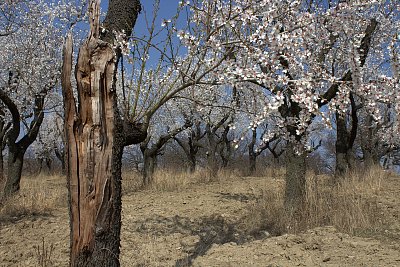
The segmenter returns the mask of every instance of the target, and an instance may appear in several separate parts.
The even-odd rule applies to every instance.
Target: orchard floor
[[[279,179],[271,179],[259,177],[237,178],[216,183],[192,185],[182,190],[171,192],[162,192],[154,190],[145,190],[127,193],[123,196],[123,220],[121,240],[121,266],[128,266],[400,266],[400,177],[389,176],[382,185],[383,189],[379,197],[379,207],[383,221],[381,229],[362,233],[358,236],[351,236],[339,232],[331,226],[318,227],[300,234],[271,237],[266,229],[260,229],[250,232],[243,227],[242,219],[261,194],[263,188],[282,187],[283,181]],[[46,266],[68,266],[69,235],[68,212],[64,194],[57,208],[47,212],[7,218],[0,218],[0,266],[8,267],[17,266],[39,266],[39,258],[48,259]],[[64,178],[49,178],[47,190],[63,187]]]

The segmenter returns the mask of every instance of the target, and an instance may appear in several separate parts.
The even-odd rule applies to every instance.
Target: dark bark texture
[[[4,196],[7,197],[19,191],[24,157],[25,153],[30,145],[35,141],[38,135],[40,127],[43,121],[44,115],[44,111],[43,113],[45,96],[51,86],[43,88],[42,93],[36,95],[34,100],[35,104],[33,116],[26,133],[19,140],[21,129],[21,116],[17,106],[7,94],[7,93],[0,89],[0,99],[7,107],[12,116],[11,128],[7,132],[6,142],[8,147],[7,178],[4,187]]]

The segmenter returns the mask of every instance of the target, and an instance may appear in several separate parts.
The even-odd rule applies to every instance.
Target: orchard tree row
[[[180,151],[190,172],[201,166],[207,168],[211,177],[216,176],[219,168],[230,167],[233,159],[246,157],[249,162],[249,175],[255,171],[257,158],[268,153],[277,160],[282,159],[286,169],[285,206],[289,212],[298,212],[304,203],[306,163],[307,157],[317,155],[331,167],[333,182],[340,183],[347,171],[360,161],[366,166],[376,163],[386,167],[399,164],[399,121],[400,101],[399,84],[400,6],[397,0],[344,1],[212,0],[179,1],[175,15],[163,19],[159,14],[162,2],[155,0],[152,10],[145,10],[138,0],[110,0],[103,20],[100,0],[55,2],[38,0],[32,1],[17,0],[0,3],[0,155],[0,180],[5,198],[19,190],[25,152],[31,147],[39,159],[49,162],[53,152],[61,161],[66,170],[69,192],[71,223],[71,266],[119,266],[121,213],[121,172],[124,147],[143,161],[143,184],[150,184],[158,161],[168,162],[168,150]],[[147,32],[138,36],[133,29],[135,25]],[[3,169],[3,154],[8,165]]]

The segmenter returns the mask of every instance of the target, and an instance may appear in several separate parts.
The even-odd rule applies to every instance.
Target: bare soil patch
[[[283,180],[261,177],[233,178],[215,183],[191,185],[184,189],[173,191],[146,190],[128,193],[123,198],[123,220],[121,240],[121,266],[128,266],[400,266],[400,179],[396,176],[390,176],[384,180],[376,197],[381,225],[379,229],[366,229],[356,232],[357,237],[342,233],[330,226],[318,227],[299,234],[290,234],[279,236],[266,226],[251,222],[249,213],[263,194],[265,189],[278,190],[283,186]],[[39,266],[38,261],[45,254],[50,255],[46,266],[68,266],[69,236],[68,211],[65,203],[56,197],[58,204],[44,214],[25,214],[18,213],[17,217],[0,219],[0,266]],[[49,179],[50,185],[61,184]],[[41,188],[46,188],[45,178]],[[54,186],[50,190],[61,190]]]

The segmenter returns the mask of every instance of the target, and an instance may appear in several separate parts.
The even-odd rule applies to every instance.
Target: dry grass
[[[320,226],[331,225],[342,231],[349,233],[364,231],[369,231],[379,228],[379,214],[377,197],[380,193],[381,185],[388,173],[377,166],[362,172],[349,172],[342,184],[334,186],[329,185],[329,177],[307,173],[307,196],[304,208],[301,212],[302,216],[292,217],[285,212],[283,200],[284,192],[284,183],[282,177],[284,173],[282,169],[267,169],[266,173],[271,181],[266,183],[266,187],[261,190],[261,196],[257,196],[256,203],[250,205],[246,216],[242,219],[240,228],[250,231],[258,229],[265,229],[273,235],[278,235],[289,232],[293,233]],[[58,208],[67,206],[67,193],[65,177],[56,175],[46,176],[38,176],[24,177],[21,182],[21,191],[6,201],[0,211],[0,216],[3,220],[20,218],[24,216],[49,215]],[[216,179],[209,176],[207,170],[200,170],[192,174],[170,170],[160,170],[155,173],[153,185],[148,189],[158,191],[173,191],[177,192],[187,190],[191,185],[214,182],[222,182],[240,177],[240,172],[233,170],[220,170]],[[123,174],[123,194],[140,190],[142,178],[140,173],[131,172]]]
[[[352,234],[361,229],[373,230],[379,228],[379,221],[378,196],[380,192],[382,183],[388,174],[382,170],[379,166],[374,166],[363,172],[352,171],[347,174],[343,182],[338,185],[332,187],[326,186],[326,180],[319,180],[317,176],[313,175],[309,176],[307,192],[307,201],[305,209],[305,225],[308,227],[327,225],[333,225],[339,230]]]
[[[206,169],[199,170],[193,173],[179,171],[173,170],[165,169],[163,170],[157,170],[154,174],[153,179],[153,183],[147,189],[158,191],[174,192],[179,192],[187,189],[191,186],[197,184],[204,184],[214,182],[222,182],[231,179],[235,178],[240,177],[240,172],[236,170],[221,169],[215,177],[211,177],[209,173]],[[123,178],[122,182],[123,184],[123,194],[131,193],[141,189],[142,187],[142,175],[137,172],[128,172],[123,174]]]
[[[262,195],[258,200],[249,210],[249,216],[246,216],[244,223],[250,228],[267,229],[272,235],[279,235],[285,233],[295,233],[320,226],[333,226],[339,230],[350,234],[354,234],[358,232],[369,232],[377,230],[380,226],[378,202],[378,197],[380,193],[382,183],[388,174],[378,166],[374,166],[363,172],[350,171],[341,184],[333,186],[329,184],[330,177],[326,176],[318,176],[312,173],[307,174],[306,202],[300,215],[290,215],[285,211],[284,204],[284,185],[283,180],[281,186],[270,188],[262,191]]]
[[[68,202],[67,197],[67,191],[65,177],[56,175],[47,176],[43,175],[36,176],[24,177],[21,180],[21,189],[19,193],[11,197],[4,202],[0,210],[0,217],[3,220],[14,220],[26,216],[47,215],[51,215],[54,210],[60,207],[66,207]]]

